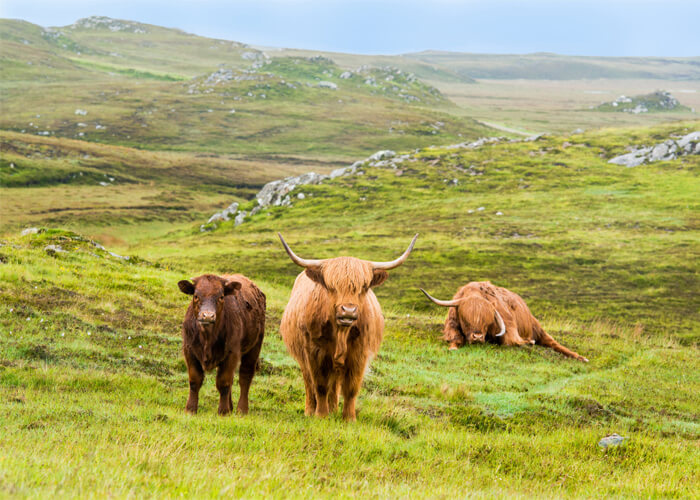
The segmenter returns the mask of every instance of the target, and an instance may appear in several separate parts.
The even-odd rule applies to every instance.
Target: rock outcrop
[[[632,151],[626,154],[615,157],[609,160],[608,163],[626,166],[627,167],[635,167],[647,163],[662,161],[673,160],[679,157],[694,154],[700,154],[700,131],[696,131],[676,139],[669,139],[653,146],[645,147],[637,147]]]
[[[206,223],[200,226],[200,232],[215,230],[219,222],[228,221],[233,218],[235,227],[242,224],[247,218],[266,208],[280,206],[292,206],[292,193],[298,186],[319,184],[324,181],[347,175],[362,175],[362,166],[391,167],[395,168],[397,164],[407,159],[409,155],[398,155],[392,150],[383,150],[375,153],[364,160],[358,161],[347,167],[343,167],[333,171],[328,175],[311,172],[274,181],[265,184],[255,197],[255,205],[250,211],[239,209],[239,204],[235,202],[221,212],[214,213]],[[301,200],[308,196],[303,193],[296,193],[296,198]]]
[[[596,108],[603,111],[618,111],[636,114],[658,111],[667,111],[682,108],[678,100],[666,91],[660,90],[650,94],[632,97],[628,97],[624,95],[620,96],[612,102],[603,103]]]

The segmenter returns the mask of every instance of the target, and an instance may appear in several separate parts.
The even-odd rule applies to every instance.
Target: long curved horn
[[[457,299],[449,301],[441,300],[434,298],[423,289],[419,288],[426,296],[429,299],[436,304],[441,306],[448,307],[454,307],[458,306],[462,299]]]
[[[287,253],[293,262],[302,267],[318,266],[323,261],[316,259],[315,260],[309,259],[304,259],[297,256],[291,249],[285,241],[280,233],[278,231],[278,235]]]
[[[378,262],[370,261],[374,269],[384,270],[388,270],[393,269],[401,265],[407,258],[411,252],[415,244],[418,234],[415,234],[409,246],[405,252],[398,258],[392,261],[386,262]]]
[[[499,337],[505,334],[506,330],[506,327],[504,322],[501,316],[498,312],[499,311],[495,310],[495,316],[498,322],[501,329],[501,331],[495,336]]]

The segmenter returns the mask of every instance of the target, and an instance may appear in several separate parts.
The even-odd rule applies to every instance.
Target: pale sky
[[[536,0],[528,2],[513,0],[259,0],[212,0],[190,1],[168,0],[0,0],[0,17],[22,19],[43,26],[62,26],[91,15],[100,15],[177,28],[194,34],[260,45],[358,53],[395,54],[432,49],[479,53],[512,53],[552,52],[571,55],[632,56],[700,56],[700,0]]]

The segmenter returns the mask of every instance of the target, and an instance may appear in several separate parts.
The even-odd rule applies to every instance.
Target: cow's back
[[[494,290],[497,298],[503,305],[509,314],[513,316],[517,325],[519,335],[525,340],[536,339],[542,329],[539,323],[532,313],[523,299],[516,293],[505,288],[492,285],[489,283]]]

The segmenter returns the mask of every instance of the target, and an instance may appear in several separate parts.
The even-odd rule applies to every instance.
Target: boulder
[[[621,165],[628,167],[635,167],[644,163],[647,159],[647,155],[651,152],[652,148],[642,148],[620,156],[611,159],[607,162],[609,163]]]
[[[326,81],[320,81],[317,85],[317,87],[322,88],[326,88],[334,90],[337,90],[338,86],[335,83]]]

